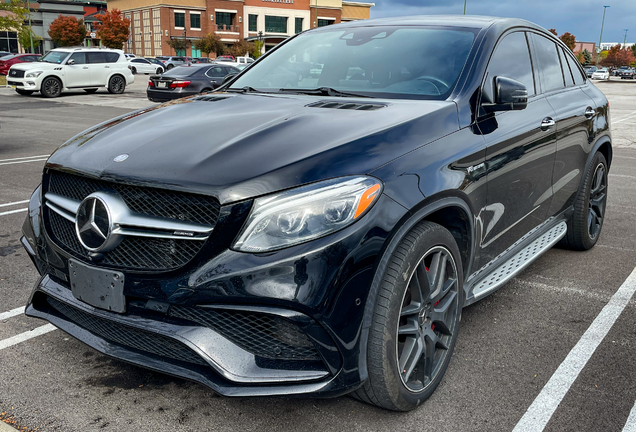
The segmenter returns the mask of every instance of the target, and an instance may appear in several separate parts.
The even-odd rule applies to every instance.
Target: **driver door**
[[[65,78],[64,86],[67,88],[91,86],[91,76],[88,63],[87,65],[86,54],[83,52],[75,52],[68,59],[64,68]],[[68,64],[72,59],[74,64]]]

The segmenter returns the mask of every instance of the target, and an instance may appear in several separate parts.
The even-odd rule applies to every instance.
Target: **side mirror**
[[[525,85],[515,80],[505,77],[498,76],[494,78],[494,95],[495,103],[484,103],[482,106],[486,112],[506,111],[515,110],[522,110],[527,107],[528,97],[528,92]]]
[[[66,64],[69,65],[73,65],[75,64],[75,60],[73,59],[69,59],[71,60],[68,60]]]
[[[222,84],[224,84],[228,82],[238,75],[239,74],[233,73],[225,76],[222,82]]]

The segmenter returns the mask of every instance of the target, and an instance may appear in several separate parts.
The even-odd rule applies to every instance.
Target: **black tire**
[[[167,66],[167,69],[168,71],[174,68],[175,67],[171,64]]]
[[[125,89],[126,83],[125,79],[120,75],[115,75],[110,78],[108,85],[108,91],[112,94],[121,94],[123,93]]]
[[[159,75],[163,73],[163,68],[159,67],[156,70],[156,74]]]
[[[132,67],[131,70],[133,75],[138,73],[137,72],[137,71],[135,67]]]
[[[608,168],[606,159],[602,153],[598,152],[594,155],[591,163],[586,172],[574,205],[574,212],[567,223],[567,233],[560,243],[563,248],[582,251],[591,249],[597,242],[601,234],[606,206],[607,194],[607,182]]]
[[[34,93],[34,91],[29,91],[21,89],[16,89],[16,92],[21,95],[26,96],[28,96]]]
[[[95,89],[84,89],[84,91],[90,94],[96,93],[98,89],[94,88]]]
[[[41,93],[44,97],[51,98],[59,97],[62,91],[62,84],[60,80],[54,77],[49,77],[44,79],[41,85]]]
[[[382,275],[376,275],[381,280],[373,313],[366,354],[369,378],[352,396],[363,401],[389,410],[402,411],[412,410],[430,397],[441,381],[450,361],[457,338],[463,303],[463,274],[458,246],[450,232],[440,225],[426,221],[416,225],[401,241],[388,261]]]
[[[205,88],[198,94],[202,94],[206,92],[212,91],[214,89],[209,88]]]

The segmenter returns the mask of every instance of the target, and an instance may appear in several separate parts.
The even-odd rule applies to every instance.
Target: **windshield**
[[[326,88],[373,97],[437,99],[445,99],[451,92],[463,68],[472,46],[475,35],[473,29],[379,26],[315,31],[302,34],[282,46],[251,68],[232,85],[231,89],[251,88],[269,92],[284,89],[308,90]]]
[[[57,51],[51,51],[45,55],[41,60],[42,62],[46,62],[58,64],[61,64],[66,58],[70,53],[69,52]]]

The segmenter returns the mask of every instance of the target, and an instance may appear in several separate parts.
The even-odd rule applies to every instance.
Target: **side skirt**
[[[464,306],[477,302],[500,288],[557,243],[566,235],[567,225],[565,220],[559,218],[548,221],[531,232],[486,266],[470,276],[465,285],[466,298]]]

